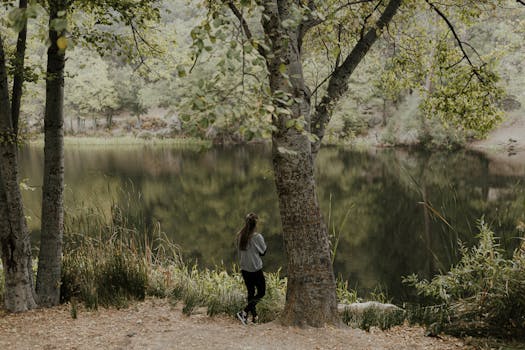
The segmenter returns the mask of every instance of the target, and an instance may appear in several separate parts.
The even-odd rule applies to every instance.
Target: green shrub
[[[286,293],[286,289],[287,279],[280,276],[280,271],[273,273],[268,273],[265,275],[266,283],[266,293],[257,306],[258,317],[260,322],[270,322],[278,318],[284,308]],[[245,296],[242,303],[245,304]]]
[[[174,277],[170,295],[173,303],[180,301],[184,302],[183,312],[190,315],[196,307],[206,307],[208,315],[226,314],[232,316],[244,306],[245,298],[244,288],[242,278],[238,272],[229,273],[222,267],[218,267],[214,269],[199,269],[194,265],[191,269],[182,264],[173,268],[173,273]]]
[[[136,254],[125,252],[117,252],[101,264],[97,272],[96,279],[99,301],[103,306],[112,305],[115,300],[121,300],[124,304],[128,300],[144,300],[148,278],[144,261],[139,258]]]
[[[128,242],[114,238],[110,238],[102,240],[95,240],[84,236],[80,241],[75,244],[79,246],[74,249],[66,249],[63,259],[61,294],[62,302],[67,302],[74,298],[85,303],[87,308],[96,308],[100,305],[105,307],[109,306],[126,307],[129,300],[141,300],[145,298],[148,279],[147,269],[145,261],[137,251],[130,247]]]
[[[462,258],[458,264],[450,269],[448,273],[435,276],[432,281],[420,280],[415,274],[405,278],[404,282],[414,286],[420,294],[433,298],[439,305],[430,310],[415,310],[411,319],[415,322],[419,317],[423,323],[430,324],[451,334],[486,336],[516,337],[521,338],[525,337],[525,244],[520,247],[511,258],[506,258],[503,250],[499,247],[493,232],[481,221],[478,245],[470,249],[461,246]]]

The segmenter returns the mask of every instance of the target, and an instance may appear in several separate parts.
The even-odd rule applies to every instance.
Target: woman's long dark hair
[[[253,234],[257,223],[258,217],[255,213],[249,213],[245,219],[245,223],[241,230],[238,232],[237,236],[238,246],[240,250],[246,250],[247,246],[249,240]]]

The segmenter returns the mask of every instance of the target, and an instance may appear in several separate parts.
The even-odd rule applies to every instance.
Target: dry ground
[[[523,115],[519,112],[515,112],[508,115],[503,123],[495,129],[489,133],[486,139],[477,141],[470,144],[470,148],[486,151],[494,150],[495,151],[509,151],[511,158],[515,150],[516,151],[521,151],[525,150],[525,115]]]
[[[110,309],[101,309],[96,312],[78,310],[78,319],[72,319],[69,306],[65,305],[50,309],[36,310],[21,314],[0,314],[0,349],[172,349],[360,349],[445,349],[473,349],[461,340],[450,337],[435,338],[425,337],[423,328],[403,326],[385,332],[373,329],[368,333],[362,330],[346,328],[302,329],[284,327],[274,323],[244,326],[235,319],[228,317],[211,317],[201,314],[189,316],[183,315],[179,307],[172,308],[166,300],[151,299],[122,310]]]

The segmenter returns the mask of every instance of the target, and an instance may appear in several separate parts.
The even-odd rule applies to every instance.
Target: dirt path
[[[189,317],[182,314],[179,308],[172,308],[166,300],[152,299],[123,310],[102,309],[97,312],[79,311],[77,319],[72,319],[69,308],[65,306],[12,315],[0,315],[0,349],[174,349],[366,349],[470,349],[462,341],[452,337],[434,338],[425,337],[423,328],[401,326],[385,332],[373,329],[369,332],[350,328],[300,329],[283,327],[274,323],[246,326],[229,317],[217,317],[211,318],[204,315],[193,315]]]
[[[525,151],[525,116],[517,112],[507,116],[506,120],[498,127],[494,130],[490,132],[486,139],[473,142],[469,145],[469,148],[486,151],[500,151],[509,153],[511,157],[516,151]]]

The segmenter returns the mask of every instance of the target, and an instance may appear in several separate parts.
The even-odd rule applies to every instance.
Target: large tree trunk
[[[0,35],[0,243],[2,262],[4,267],[5,289],[5,308],[12,312],[22,312],[36,307],[33,289],[33,283],[30,236],[28,231],[19,187],[16,137],[13,130],[6,72],[5,67],[5,57],[3,49],[3,39]]]
[[[337,312],[336,287],[331,261],[328,234],[319,207],[314,176],[314,161],[312,155],[310,142],[306,133],[291,125],[290,121],[297,120],[304,116],[307,131],[310,119],[310,95],[304,83],[300,53],[300,39],[298,31],[285,31],[280,24],[290,16],[291,4],[285,1],[267,1],[265,5],[263,25],[273,54],[266,56],[270,77],[270,88],[275,95],[284,94],[280,99],[294,101],[290,103],[276,102],[277,111],[287,109],[291,114],[278,112],[274,120],[276,130],[273,134],[272,157],[287,259],[287,276],[288,280],[285,309],[280,320],[285,324],[302,326],[306,325],[318,327],[328,324],[340,324]]]
[[[285,309],[280,320],[285,324],[302,326],[306,325],[318,327],[328,324],[338,324],[337,305],[335,290],[336,286],[330,256],[329,241],[326,227],[322,217],[317,198],[313,169],[313,160],[310,150],[310,140],[297,132],[291,131],[281,135],[275,135],[273,139],[273,150],[272,154],[276,185],[283,231],[284,242],[287,258],[287,274],[288,280]],[[283,147],[292,153],[283,153],[279,147]]]
[[[59,50],[57,45],[58,33],[50,28],[49,35],[51,44],[48,50],[48,55],[46,89],[46,102],[44,122],[45,140],[45,150],[42,210],[42,227],[36,290],[39,298],[40,305],[45,306],[57,305],[60,299],[61,262],[62,252],[63,226],[64,159],[63,152],[63,127],[64,67],[65,63],[64,52]],[[50,22],[57,17],[58,11],[66,11],[66,3],[62,0],[49,1],[50,9]]]

